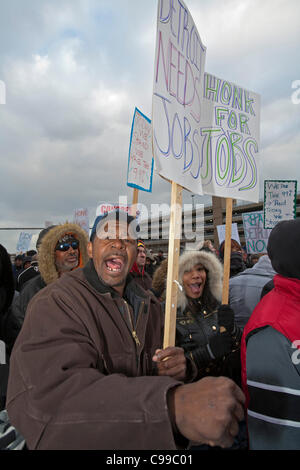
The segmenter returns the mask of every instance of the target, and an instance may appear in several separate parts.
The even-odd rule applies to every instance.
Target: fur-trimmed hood
[[[67,222],[64,224],[56,225],[45,234],[38,249],[38,260],[40,273],[44,281],[47,285],[57,280],[58,278],[58,273],[55,264],[55,247],[59,239],[63,237],[66,234],[72,234],[79,242],[79,263],[78,267],[83,267],[87,262],[89,258],[87,252],[88,234],[77,224]]]
[[[164,300],[165,296],[166,283],[168,266],[168,260],[166,259],[161,262],[161,263],[154,273],[152,283],[152,289],[157,296]]]
[[[182,281],[184,272],[189,271],[196,265],[200,263],[203,265],[208,272],[208,280],[210,292],[219,303],[222,299],[223,277],[223,265],[215,255],[205,250],[200,251],[187,251],[180,256],[179,261],[179,268],[178,281],[182,287],[183,285]],[[184,291],[178,290],[177,306],[183,311],[186,307],[188,302]]]

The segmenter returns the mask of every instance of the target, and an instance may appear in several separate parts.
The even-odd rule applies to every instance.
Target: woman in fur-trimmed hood
[[[235,323],[233,310],[227,305],[221,305],[223,277],[223,266],[215,254],[204,250],[198,251],[188,251],[179,257],[179,273],[178,280],[180,287],[178,291],[177,306],[176,339],[176,345],[182,347],[185,351],[186,356],[193,360],[197,368],[198,372],[196,379],[209,375],[225,375],[240,383],[240,367],[239,352],[241,333]]]
[[[7,341],[9,348],[7,353],[10,353],[13,345],[22,326],[25,317],[27,306],[34,295],[47,285],[51,284],[55,281],[65,272],[82,267],[87,263],[88,259],[87,249],[88,237],[87,233],[77,224],[65,222],[65,224],[55,225],[43,230],[40,234],[37,243],[39,272],[40,274],[29,280],[24,286],[20,294],[14,301],[12,305],[9,320],[9,337]]]

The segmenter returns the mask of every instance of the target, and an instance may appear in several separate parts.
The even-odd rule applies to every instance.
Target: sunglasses
[[[56,250],[64,252],[68,251],[70,248],[71,246],[73,250],[75,250],[79,248],[79,242],[77,241],[73,241],[68,243],[67,242],[63,243],[58,243],[55,249]]]

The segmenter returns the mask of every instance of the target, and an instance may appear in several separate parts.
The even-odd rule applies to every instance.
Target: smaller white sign
[[[129,155],[127,179],[127,186],[135,188],[145,191],[150,192],[152,191],[152,182],[154,161],[152,151],[152,130],[151,121],[135,107],[135,111],[132,125],[130,141]]]
[[[31,242],[32,234],[24,232],[21,232],[19,238],[16,249],[17,254],[18,253],[24,253],[29,250],[29,247]]]
[[[277,223],[284,220],[296,219],[296,209],[297,187],[297,180],[266,180],[264,183],[264,228],[269,229],[274,228]]]
[[[225,240],[226,230],[226,224],[217,226],[218,235],[219,241],[219,245]],[[232,228],[231,239],[232,239],[236,240],[240,245],[240,240],[238,230],[238,228],[236,223],[234,223],[232,224]]]
[[[75,211],[74,222],[77,224],[84,230],[89,234],[89,218],[88,209],[76,209]]]

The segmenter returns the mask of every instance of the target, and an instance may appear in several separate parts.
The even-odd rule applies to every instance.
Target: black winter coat
[[[241,330],[236,326],[231,336],[232,340],[224,349],[224,342],[220,328],[218,316],[218,308],[209,311],[206,307],[194,300],[192,308],[187,307],[183,313],[178,309],[177,313],[176,328],[176,345],[184,349],[186,357],[190,358],[196,365],[198,372],[196,380],[208,375],[217,376],[226,376],[232,379],[239,385],[241,384],[240,344],[241,338]],[[214,356],[210,348],[210,342],[213,337],[217,337],[217,341],[223,344],[220,350],[223,354],[218,357]]]

